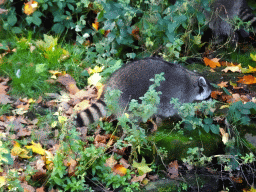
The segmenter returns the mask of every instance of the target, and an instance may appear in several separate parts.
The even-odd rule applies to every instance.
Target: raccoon
[[[235,17],[239,17],[242,21],[246,22],[250,21],[254,31],[256,31],[256,18],[251,9],[248,5],[246,1],[247,0],[213,0],[211,4],[210,3],[211,11],[212,12],[205,12],[206,18],[209,22],[209,28],[211,29],[214,40],[214,44],[219,44],[224,41],[229,37],[231,37],[231,41],[234,43],[238,42],[240,40],[244,40],[245,38],[249,38],[250,34],[246,30],[242,29],[235,31],[234,32],[234,27],[232,24],[231,20],[235,18]]]
[[[161,82],[159,87],[156,88],[156,91],[161,91],[160,100],[156,117],[165,118],[177,114],[177,111],[170,102],[171,98],[178,98],[181,103],[188,103],[197,100],[206,100],[210,98],[211,94],[211,86],[206,79],[198,74],[188,70],[177,64],[170,63],[165,61],[160,58],[151,57],[140,60],[134,61],[122,67],[112,74],[105,86],[101,98],[89,107],[77,115],[77,121],[79,126],[91,124],[102,116],[106,115],[106,105],[104,101],[104,95],[107,90],[118,90],[122,91],[118,103],[120,107],[120,111],[116,114],[116,117],[120,117],[124,112],[132,99],[138,100],[147,92],[149,87],[153,83],[148,80],[154,78],[156,73],[157,74],[164,72],[165,81]]]

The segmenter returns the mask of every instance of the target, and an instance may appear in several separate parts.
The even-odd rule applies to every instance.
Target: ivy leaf
[[[133,163],[132,167],[139,169],[138,170],[139,175],[144,175],[142,174],[148,173],[152,171],[152,169],[148,167],[148,164],[146,164],[145,159],[144,157],[141,162],[142,163],[138,163],[135,161],[133,161]]]

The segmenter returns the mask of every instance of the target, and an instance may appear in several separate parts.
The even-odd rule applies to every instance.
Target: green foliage
[[[239,102],[236,102],[229,107],[229,110],[227,116],[227,121],[232,124],[235,125],[249,125],[250,119],[248,116],[248,115],[253,114],[255,114],[256,110],[256,104],[252,102],[248,102],[245,104],[242,103],[242,101],[237,101]]]
[[[78,134],[75,129],[72,129],[64,136],[62,141],[60,150],[56,154],[53,161],[54,165],[48,181],[49,189],[56,187],[60,190],[69,191],[86,191],[84,190],[92,191],[87,182],[88,176],[93,181],[98,181],[95,183],[102,183],[106,185],[106,187],[111,187],[115,189],[121,187],[123,187],[125,191],[132,191],[139,188],[139,184],[137,183],[130,184],[131,174],[135,174],[127,169],[126,175],[121,177],[120,175],[114,174],[110,167],[105,166],[107,157],[109,159],[109,155],[105,153],[105,149],[102,147],[95,148],[94,144],[87,144],[87,147],[84,147],[85,143],[80,140]],[[72,176],[68,176],[67,168],[64,164],[64,160],[66,160],[72,158],[72,159],[77,161],[78,165],[76,167],[75,174]]]
[[[188,156],[182,160],[184,161],[182,162],[189,164],[189,165],[198,166],[202,166],[206,164],[207,162],[211,162],[212,158],[213,157],[206,157],[202,152],[205,150],[202,148],[194,147],[196,148],[189,148],[187,152]]]
[[[4,114],[8,114],[10,112],[11,108],[12,108],[10,104],[1,105],[0,103],[0,116],[2,116]]]
[[[7,147],[2,141],[2,140],[0,140],[0,173],[3,172],[2,166],[5,165],[12,165],[13,163],[13,158],[12,160],[10,152]],[[1,134],[0,137],[2,139],[5,136]]]
[[[181,123],[185,123],[185,128],[189,130],[194,130],[197,128],[201,127],[207,134],[210,131],[215,134],[219,134],[219,125],[217,125],[213,124],[213,118],[212,120],[213,113],[210,109],[214,109],[215,103],[218,101],[210,101],[212,102],[207,101],[203,101],[199,103],[185,103],[181,105],[177,98],[173,98],[170,103],[174,105],[174,108],[178,109],[178,113],[182,119],[182,121],[178,123],[181,124]],[[196,112],[199,111],[204,115],[204,118],[201,118],[197,117]],[[201,133],[200,128],[199,130],[198,129],[200,135]],[[208,114],[211,117],[207,117]]]
[[[109,45],[115,49],[107,50],[104,54],[97,51],[101,57],[106,59],[99,58],[93,49],[89,50],[86,57],[95,58],[102,64],[108,62],[109,54],[113,54],[120,58],[134,58],[138,54],[134,52],[140,49],[144,51],[141,56],[146,56],[162,51],[163,57],[169,59],[181,59],[181,55],[185,56],[197,53],[198,49],[202,47],[201,36],[205,27],[204,16],[202,12],[202,8],[207,9],[208,2],[206,0],[199,2],[195,0],[178,1],[172,6],[167,0],[161,1],[127,1],[119,0],[115,2],[111,1],[90,1],[74,0],[64,1],[38,0],[38,5],[33,13],[28,15],[20,11],[26,7],[20,3],[18,7],[13,3],[9,2],[4,4],[4,8],[9,10],[7,14],[2,14],[3,27],[6,31],[14,33],[22,33],[28,30],[35,32],[40,31],[50,31],[62,37],[65,31],[64,38],[70,40],[70,37],[75,37],[78,43],[82,44],[87,40],[91,38],[97,50],[109,46]],[[96,23],[96,17],[98,29],[92,26]],[[135,35],[134,30],[138,29],[138,33]],[[97,49],[97,42],[100,45]],[[178,53],[179,50],[184,53]],[[105,34],[108,30],[108,35]]]
[[[17,170],[11,169],[10,171],[9,169],[6,179],[7,184],[8,182],[7,190],[5,191],[9,191],[11,192],[15,191],[22,192],[24,191],[20,184],[19,176],[20,178],[20,176]]]
[[[152,79],[149,80],[155,83],[151,85],[150,86],[148,90],[144,95],[143,97],[140,97],[141,103],[140,105],[137,100],[132,99],[129,105],[129,109],[128,109],[132,114],[134,117],[138,117],[142,118],[142,121],[145,122],[157,112],[157,106],[160,102],[160,97],[158,96],[162,93],[160,91],[158,92],[154,89],[159,86],[160,86],[160,81],[162,81],[166,79],[163,77],[164,73],[160,73],[162,74],[157,74],[155,75],[155,79],[156,80]]]
[[[159,94],[162,92],[156,92],[155,89],[158,86],[160,86],[160,82],[164,80],[163,73],[155,75],[155,79],[150,79],[150,81],[154,82],[149,88],[147,92],[140,98],[142,102],[139,104],[137,100],[132,100],[129,105],[128,111],[130,111],[129,114],[124,114],[118,118],[118,125],[121,126],[126,137],[123,139],[127,142],[124,142],[132,145],[132,152],[131,152],[134,157],[137,157],[137,152],[141,153],[140,152],[142,148],[148,147],[148,142],[146,134],[144,129],[141,128],[137,125],[139,119],[145,122],[155,113],[157,109],[157,105],[160,101]],[[117,111],[120,111],[119,107],[118,102],[121,92],[118,90],[114,90],[110,91],[106,91],[105,100],[110,113],[116,114]],[[115,144],[115,148],[120,148],[124,147],[124,143],[118,140]]]

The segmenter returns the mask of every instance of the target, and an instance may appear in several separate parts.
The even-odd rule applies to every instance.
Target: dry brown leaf
[[[0,94],[0,104],[5,104],[12,103],[14,102],[10,100],[10,96],[5,94]]]
[[[134,176],[131,180],[131,182],[142,182],[145,177],[146,177],[146,173],[140,176]]]
[[[78,92],[81,91],[77,88],[75,80],[68,74],[66,74],[61,76],[60,76],[57,81],[59,82],[66,87],[66,88],[70,93],[70,94],[74,95]]]
[[[97,134],[94,140],[94,143],[102,143],[106,144],[107,138],[107,136],[103,135],[103,136],[98,134],[98,136]]]
[[[18,138],[21,137],[30,136],[31,135],[31,131],[28,130],[24,128],[23,128],[19,129],[19,130],[16,135]]]
[[[167,172],[169,173],[167,174],[171,174],[170,177],[172,179],[178,177],[179,173],[178,175],[178,163],[176,159],[175,161],[171,162],[168,166]]]
[[[36,191],[32,186],[27,184],[28,183],[22,183],[20,184],[21,186],[24,190],[24,192],[35,192]]]
[[[116,148],[112,149],[112,152],[119,154],[117,155],[123,155],[121,156],[125,155],[125,151],[126,149],[124,146],[122,149],[118,149]]]
[[[217,99],[218,95],[222,95],[223,93],[224,92],[216,91],[212,91],[211,94],[211,96],[213,99]]]
[[[44,186],[41,187],[36,189],[36,192],[45,192],[44,187]]]
[[[148,175],[148,178],[152,181],[158,180],[159,179],[159,175],[155,174],[157,175]]]
[[[67,166],[68,164],[68,175],[69,177],[74,175],[76,170],[77,162],[77,161],[71,158],[68,162]]]
[[[220,67],[221,66],[219,62],[219,59],[215,58],[213,59],[209,59],[205,57],[204,58],[203,60],[206,66],[210,66],[212,68],[216,68],[217,66]]]
[[[117,161],[115,160],[113,155],[111,155],[111,157],[107,159],[106,158],[106,163],[104,165],[107,167],[113,168],[117,163]]]
[[[127,160],[126,160],[123,158],[122,157],[119,161],[119,163],[123,165],[125,168],[129,168],[130,166],[130,165]]]
[[[29,108],[30,104],[29,103],[25,104],[23,103],[21,104],[16,106],[16,108],[19,108],[17,109],[21,108],[27,111]]]
[[[0,86],[0,94],[6,94],[7,93],[6,88],[7,90],[8,86],[5,86],[5,85],[1,83]]]
[[[225,87],[229,86],[228,85],[227,86],[228,82],[222,82],[224,81],[220,82],[222,83],[216,84],[222,88]]]
[[[238,81],[237,82],[245,84],[255,84],[256,82],[256,78],[255,77],[251,75],[246,75],[248,76],[238,77],[241,79]]]

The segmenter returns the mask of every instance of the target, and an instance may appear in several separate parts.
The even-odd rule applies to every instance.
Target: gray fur
[[[87,125],[99,119],[99,111],[97,115],[95,111],[99,110],[103,116],[106,114],[105,107],[102,103],[104,99],[104,94],[109,87],[112,90],[118,90],[123,91],[118,102],[121,110],[115,116],[120,117],[125,112],[128,107],[129,103],[133,98],[139,101],[139,97],[142,97],[147,91],[152,82],[148,80],[154,78],[156,73],[157,74],[164,72],[165,81],[161,82],[159,87],[156,88],[157,91],[161,91],[160,102],[156,116],[164,118],[177,114],[177,112],[170,103],[172,97],[178,98],[181,103],[185,103],[192,102],[196,100],[204,100],[210,96],[211,92],[211,86],[205,78],[176,64],[170,63],[158,58],[153,57],[131,62],[114,72],[104,87],[104,90],[100,100],[96,101],[94,104],[94,110],[91,106],[79,114],[77,120],[80,125]]]
[[[215,39],[215,44],[219,44],[220,43],[228,37],[231,37],[232,42],[236,42],[238,41],[238,37],[234,30],[234,25],[233,27],[231,21],[234,17],[238,17],[242,20],[246,22],[251,21],[255,31],[256,22],[256,18],[252,11],[245,0],[213,0],[211,6],[210,4],[211,10],[211,12],[206,12],[206,18],[209,22],[209,27],[212,31]],[[249,33],[244,30],[243,29],[243,33],[247,33],[249,37]]]
[[[188,70],[177,64],[170,63],[158,58],[148,58],[136,61],[135,61],[128,64],[118,70],[113,74],[104,88],[105,92],[108,86],[112,90],[119,89],[122,93],[119,100],[119,104],[121,108],[120,113],[115,115],[120,116],[128,105],[131,99],[135,99],[139,101],[139,97],[141,97],[147,92],[149,87],[153,83],[149,79],[155,78],[155,74],[159,74],[162,72],[164,72],[165,81],[161,82],[159,87],[156,88],[157,91],[161,91],[162,93],[160,96],[160,104],[158,108],[157,116],[166,117],[172,116],[177,113],[177,112],[170,103],[171,97],[178,98],[181,103],[185,103],[192,102],[196,100],[203,100],[207,98],[211,93],[211,87],[209,83],[205,79],[205,78],[193,72]],[[203,91],[200,95],[200,90],[199,86],[200,84]]]

